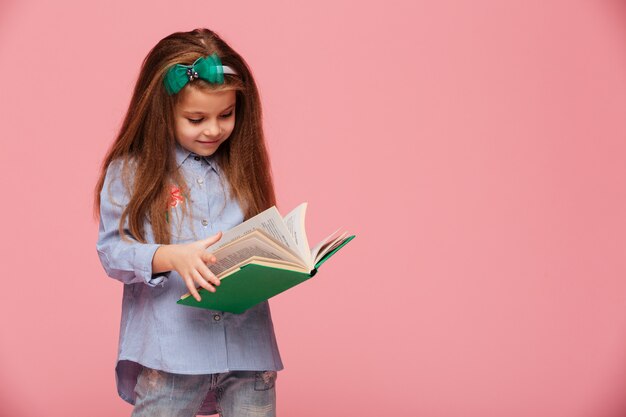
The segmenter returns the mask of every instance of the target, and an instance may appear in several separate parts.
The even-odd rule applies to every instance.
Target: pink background
[[[309,201],[308,229],[314,242],[341,225],[358,236],[315,279],[272,300],[275,327],[286,369],[278,375],[278,411],[281,416],[608,417],[626,415],[626,141],[626,7],[619,1],[333,1],[299,2],[277,1],[60,1],[4,0],[0,1],[0,98],[2,209],[2,289],[0,297],[0,416],[123,416],[132,408],[116,396],[114,377],[122,284],[106,277],[95,252],[97,225],[91,217],[92,192],[102,157],[120,125],[142,59],[156,42],[171,32],[205,26],[216,30],[249,61],[260,87],[280,207],[284,213],[302,201]]]

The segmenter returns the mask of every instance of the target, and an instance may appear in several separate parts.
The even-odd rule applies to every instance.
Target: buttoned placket
[[[202,208],[207,208],[205,212],[204,209],[200,218],[200,223],[204,231],[203,236],[208,236],[208,229],[212,226],[210,220],[211,216],[210,207],[210,202],[208,201],[207,182],[206,178],[210,171],[212,170],[211,163],[207,161],[203,158],[197,155],[193,155],[192,174],[195,182],[194,187],[198,190],[197,194],[201,197],[201,201],[205,201]]]
[[[199,156],[195,155],[193,157],[192,172],[195,182],[194,187],[196,187],[198,191],[197,195],[200,197],[200,201],[204,201],[206,203],[202,207],[206,209],[201,216],[201,223],[205,231],[204,236],[208,237],[207,229],[211,226],[209,220],[211,217],[211,195],[213,190],[207,190],[208,183],[212,182],[207,180],[209,175],[217,175],[217,173],[212,166],[212,163]],[[223,312],[217,310],[212,316],[212,323],[215,325],[219,325],[223,326]]]

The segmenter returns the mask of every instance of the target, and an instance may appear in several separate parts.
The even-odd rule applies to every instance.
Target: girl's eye
[[[203,118],[197,119],[189,119],[188,117],[189,122],[193,124],[197,124],[201,123],[204,119]],[[233,115],[233,111],[230,112],[222,115],[219,118],[226,119],[232,116]]]

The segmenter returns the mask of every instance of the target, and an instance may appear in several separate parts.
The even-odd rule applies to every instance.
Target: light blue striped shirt
[[[128,204],[130,194],[125,188],[121,179],[121,161],[114,161],[108,168],[101,196],[100,222],[97,249],[100,260],[108,276],[124,283],[116,379],[119,396],[134,404],[136,379],[143,366],[180,374],[206,374],[240,370],[256,371],[284,369],[277,346],[268,302],[261,303],[241,314],[234,314],[179,305],[175,302],[188,290],[179,274],[175,271],[152,275],[152,258],[159,245],[155,243],[149,221],[145,226],[147,243],[122,241],[117,230],[123,208]],[[190,188],[189,203],[191,210],[183,222],[181,206],[172,207],[169,213],[169,222],[173,224],[172,243],[186,243],[206,238],[218,232],[230,229],[243,221],[243,214],[236,200],[227,197],[226,177],[212,157],[202,157],[188,151],[177,144],[175,150],[177,163]],[[201,411],[209,409],[212,405],[210,392]]]

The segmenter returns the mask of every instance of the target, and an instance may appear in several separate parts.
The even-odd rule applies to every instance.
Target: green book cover
[[[309,273],[294,271],[252,263],[243,265],[239,270],[221,279],[220,284],[216,289],[215,294],[202,288],[198,289],[201,299],[199,303],[193,296],[187,295],[180,299],[177,303],[182,305],[229,312],[238,314],[259,303],[285,291],[311,278],[317,273],[317,269],[340,249],[356,236],[352,235],[347,238],[336,248],[327,254],[317,262],[314,269]]]

